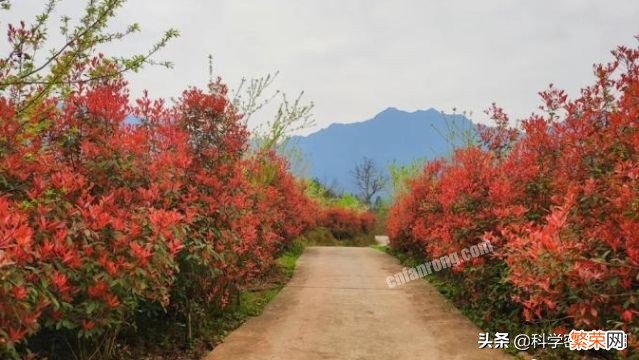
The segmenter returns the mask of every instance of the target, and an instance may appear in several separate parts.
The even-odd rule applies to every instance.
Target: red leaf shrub
[[[620,328],[631,333],[631,342],[636,350],[639,325],[637,298],[639,263],[639,50],[620,47],[615,51],[612,63],[595,67],[596,83],[582,91],[577,99],[569,100],[565,93],[552,87],[543,94],[545,115],[535,115],[522,122],[523,134],[508,128],[508,118],[501,109],[493,106],[490,112],[498,127],[478,129],[484,146],[457,150],[450,161],[438,160],[427,165],[422,174],[412,181],[409,193],[401,196],[390,211],[388,227],[392,247],[429,257],[437,257],[488,239],[498,248],[494,255],[459,265],[456,270],[471,296],[496,298],[506,294],[513,302],[511,308],[519,308],[523,318],[549,330],[557,326],[589,329]]]
[[[287,243],[314,223],[315,204],[305,196],[303,187],[288,170],[287,164],[273,153],[248,153],[248,133],[239,114],[226,98],[226,88],[217,80],[218,93],[208,93],[195,89],[186,90],[174,108],[145,97],[130,106],[125,81],[121,78],[108,78],[89,82],[74,82],[67,97],[46,99],[30,112],[18,115],[15,97],[0,97],[0,341],[0,354],[15,353],[15,345],[42,328],[67,330],[89,340],[115,333],[119,327],[132,321],[135,311],[146,304],[155,303],[172,308],[180,316],[187,318],[194,306],[223,308],[237,289],[264,271]],[[128,113],[141,120],[140,125],[128,125],[123,122]],[[95,60],[85,66],[103,67],[111,65]]]
[[[351,238],[361,234],[368,234],[372,233],[375,227],[375,223],[376,219],[374,214],[366,211],[361,211],[339,207],[327,207],[322,209],[319,216],[318,225],[327,228],[336,238],[341,239]]]

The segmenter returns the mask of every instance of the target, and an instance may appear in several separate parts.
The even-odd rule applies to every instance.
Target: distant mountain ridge
[[[305,176],[315,178],[326,184],[335,183],[339,190],[356,193],[357,189],[354,182],[352,172],[356,165],[365,157],[372,159],[388,173],[388,166],[394,162],[401,165],[409,164],[418,159],[430,159],[450,155],[451,143],[461,145],[462,138],[449,139],[451,132],[474,129],[473,122],[462,115],[445,115],[434,108],[409,112],[390,107],[368,120],[346,124],[336,123],[307,136],[296,136],[291,139],[291,144],[297,147],[303,157],[303,167],[295,170]]]

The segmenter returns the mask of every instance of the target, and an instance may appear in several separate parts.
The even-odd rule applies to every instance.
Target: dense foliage
[[[563,91],[551,87],[542,93],[544,115],[534,115],[522,122],[522,132],[509,128],[507,115],[495,105],[489,112],[497,123],[497,127],[482,127],[478,130],[483,144],[456,150],[451,159],[430,162],[410,184],[408,192],[400,197],[391,210],[388,225],[392,246],[400,250],[433,258],[457,251],[486,239],[491,241],[497,250],[492,256],[481,257],[457,266],[452,273],[467,289],[467,301],[492,302],[492,307],[484,314],[487,321],[509,309],[535,327],[561,331],[572,328],[591,329],[622,329],[630,333],[631,346],[638,349],[639,319],[639,49],[621,47],[613,52],[614,60],[608,64],[595,67],[596,82],[571,101]]]
[[[120,329],[131,322],[135,312],[147,304],[158,304],[188,318],[194,305],[223,308],[237,292],[238,288],[266,270],[286,243],[313,224],[315,203],[306,196],[303,187],[288,170],[285,161],[270,152],[249,153],[249,134],[240,116],[227,99],[225,86],[218,81],[211,92],[187,89],[173,107],[145,97],[130,105],[126,83],[122,77],[116,76],[87,82],[73,82],[65,96],[49,96],[27,111],[18,112],[17,96],[0,96],[0,321],[0,354],[9,355],[32,334],[46,328],[68,333],[87,341],[87,348],[108,350]],[[83,71],[95,71],[113,65],[97,56],[85,63]],[[127,124],[124,120],[131,113],[141,121],[138,125]]]
[[[333,235],[336,239],[343,239],[352,238],[358,235],[365,234],[372,234],[375,228],[376,217],[373,213],[366,211],[361,211],[354,209],[338,207],[321,208],[318,221],[318,225],[327,228]]]
[[[356,237],[359,235],[373,235],[376,223],[376,215],[370,210],[369,206],[355,196],[349,193],[342,193],[324,185],[317,179],[308,180],[306,191],[308,196],[314,200],[320,206],[320,210],[317,216],[317,225],[325,229],[332,234],[335,239],[347,239]]]

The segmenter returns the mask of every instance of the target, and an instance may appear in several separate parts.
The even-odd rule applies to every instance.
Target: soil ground
[[[390,289],[386,283],[386,277],[400,271],[401,267],[395,258],[371,248],[339,247],[309,247],[299,259],[293,278],[266,308],[262,315],[252,318],[232,333],[212,352],[206,356],[205,360],[291,359],[295,360],[336,359],[507,359],[511,357],[499,350],[478,349],[479,329],[441,296],[433,287],[423,280],[418,280]]]

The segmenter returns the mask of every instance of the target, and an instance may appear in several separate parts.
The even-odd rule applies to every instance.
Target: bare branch
[[[387,183],[387,179],[381,170],[380,170],[372,159],[365,157],[361,163],[357,164],[353,172],[356,184],[359,190],[359,194],[360,198],[366,205],[370,206],[375,195],[380,193],[385,187]]]

